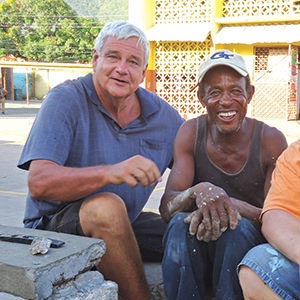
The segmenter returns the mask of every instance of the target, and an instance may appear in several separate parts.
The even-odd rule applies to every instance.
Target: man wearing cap
[[[204,299],[209,291],[217,299],[244,299],[239,285],[236,267],[247,251],[254,246],[265,241],[261,233],[258,220],[265,197],[270,185],[271,175],[278,157],[287,146],[286,138],[279,130],[253,118],[246,117],[247,109],[255,90],[251,82],[244,60],[240,55],[226,50],[217,50],[200,66],[197,95],[201,103],[207,110],[207,114],[186,121],[179,130],[174,144],[174,164],[169,176],[165,191],[160,204],[160,211],[163,217],[169,224],[164,240],[165,249],[163,263],[164,286],[168,300]]]

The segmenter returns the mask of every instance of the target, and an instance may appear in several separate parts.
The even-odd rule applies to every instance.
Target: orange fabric
[[[288,212],[294,216],[298,219],[300,219],[300,139],[290,145],[280,156],[277,161],[275,170],[272,175],[271,187],[267,196],[264,203],[262,214],[267,211],[273,209],[281,209]]]

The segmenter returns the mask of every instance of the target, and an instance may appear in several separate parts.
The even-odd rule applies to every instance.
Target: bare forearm
[[[281,238],[269,238],[269,243],[292,261],[296,262],[296,263],[300,264],[300,240],[299,235],[300,237],[300,231],[296,232],[298,233],[294,232],[287,232],[289,233],[283,232],[279,234],[285,235]]]
[[[73,201],[89,195],[102,187],[108,184],[107,179],[106,172],[107,167],[103,166],[80,168],[58,167],[49,165],[41,171],[41,169],[37,172],[31,172],[29,178],[29,190],[33,198],[46,200]]]
[[[189,188],[181,192],[168,192],[163,195],[162,202],[160,206],[160,212],[165,221],[169,221],[176,213],[181,212],[191,211],[195,206],[195,194],[191,188]]]
[[[154,162],[140,155],[136,155],[116,164],[108,165],[99,165],[91,167],[82,167],[78,168],[61,166],[49,160],[35,160],[31,162],[29,173],[29,190],[33,199],[51,200],[72,201],[89,195],[101,188],[110,184],[116,185],[125,184],[134,187],[138,184],[145,186],[154,184],[161,179],[160,170]]]
[[[263,220],[262,231],[266,238],[269,243],[280,252],[291,260],[299,264],[300,264],[300,221],[285,211],[277,209],[279,210],[271,210],[267,212],[263,215]]]
[[[250,220],[258,220],[262,209],[254,206],[244,201],[239,200],[235,198],[231,198],[233,201],[241,216],[246,218]]]

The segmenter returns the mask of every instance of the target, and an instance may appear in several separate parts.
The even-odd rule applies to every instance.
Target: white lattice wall
[[[196,23],[209,22],[211,19],[211,0],[183,0],[179,1],[173,0],[157,0],[155,5],[156,11],[155,16],[156,20],[156,24],[179,23]]]
[[[210,49],[210,39],[203,43],[191,42],[160,42],[156,44],[156,74],[157,94],[164,98],[184,116],[188,118],[204,112],[204,110],[198,100],[196,94],[196,89],[193,91],[189,91],[197,84],[198,70],[202,61],[204,61],[208,54]]]
[[[266,16],[281,15],[300,14],[300,1],[282,0],[246,0],[248,1],[242,0],[223,0],[223,9],[222,11],[223,17],[236,17],[243,16],[241,17],[252,16]]]
[[[210,52],[211,40],[209,37],[205,42],[156,42],[156,93],[165,99],[181,113],[184,117],[189,118],[202,113],[205,111],[199,102],[196,95],[196,90],[190,91],[196,84],[198,75],[198,71],[200,64]],[[211,0],[184,0],[180,1],[172,0],[157,0],[155,6],[155,12],[156,24],[193,23],[203,23],[210,22],[212,17],[211,4]]]

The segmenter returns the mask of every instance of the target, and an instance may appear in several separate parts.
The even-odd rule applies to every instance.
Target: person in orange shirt
[[[239,277],[245,300],[258,300],[300,299],[300,139],[290,145],[281,155],[277,160],[276,167],[272,175],[272,180],[270,189],[265,201],[261,215],[262,227],[262,231],[268,243],[257,246],[251,249],[242,260],[239,266]]]

